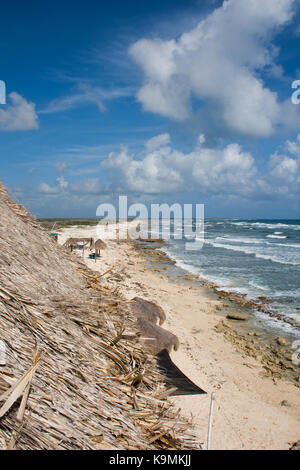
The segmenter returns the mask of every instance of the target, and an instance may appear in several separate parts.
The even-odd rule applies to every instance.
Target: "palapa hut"
[[[100,239],[99,239],[93,244],[91,249],[94,249],[95,251],[95,257],[99,257],[100,255],[101,250],[106,248],[106,243]]]
[[[67,239],[63,246],[68,247],[66,248],[70,248],[70,251],[73,251],[73,249],[77,244],[75,239],[74,238],[71,238]]]
[[[70,238],[68,239],[67,239],[63,246],[70,248],[71,253],[73,250],[74,249],[80,246],[81,243],[84,250],[84,247],[89,245],[90,250],[91,248],[92,247],[94,242],[93,238]]]
[[[0,339],[5,346],[6,355],[0,366],[0,448],[21,449],[195,449],[199,448],[199,437],[192,428],[167,399],[168,391],[162,383],[163,378],[159,371],[155,357],[146,353],[139,340],[134,318],[123,298],[102,285],[103,278],[99,278],[78,259],[61,247],[51,242],[49,235],[26,211],[23,207],[11,201],[2,185],[0,186]]]

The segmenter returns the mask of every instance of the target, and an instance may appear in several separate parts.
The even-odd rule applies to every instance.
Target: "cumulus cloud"
[[[296,140],[297,141],[287,141],[286,146],[288,152],[297,157],[299,157],[298,158],[300,162],[300,134],[298,134]]]
[[[147,142],[157,142],[155,148],[146,144],[146,150],[142,157],[129,154],[125,147],[118,153],[112,153],[102,163],[102,167],[118,173],[118,180],[123,181],[127,190],[144,193],[154,194],[196,190],[201,192],[216,193],[221,192],[238,194],[247,193],[251,190],[252,180],[257,171],[255,165],[253,157],[248,153],[242,151],[239,145],[235,144],[227,145],[223,150],[203,147],[203,135],[201,145],[197,144],[193,151],[186,154],[168,146],[171,137],[167,134],[163,139],[159,136]]]
[[[97,178],[89,178],[77,181],[71,183],[65,180],[64,176],[60,176],[55,180],[56,184],[52,186],[45,182],[41,182],[38,188],[38,192],[42,194],[49,195],[56,195],[60,194],[69,195],[70,197],[77,196],[81,196],[96,195],[103,194],[107,192],[107,187]]]
[[[281,147],[281,151],[272,153],[266,163],[265,168],[258,170],[253,155],[234,142],[221,147],[212,148],[207,145],[204,134],[199,134],[194,147],[190,152],[184,152],[174,147],[169,134],[161,134],[146,141],[142,151],[131,152],[123,146],[118,152],[111,152],[100,164],[98,171],[102,168],[106,174],[102,173],[101,177],[84,178],[71,181],[72,171],[69,175],[68,181],[60,174],[53,186],[45,182],[40,183],[39,192],[45,195],[59,195],[71,199],[75,197],[92,198],[98,196],[122,194],[131,195],[135,200],[151,198],[172,198],[184,193],[197,193],[202,196],[209,197],[224,197],[227,201],[235,199],[264,201],[283,198],[298,201],[300,193],[300,134],[295,141],[288,141]]]
[[[259,171],[254,158],[249,152],[243,150],[241,146],[235,143],[229,144],[222,148],[210,148],[205,145],[205,136],[201,133],[193,150],[188,153],[181,152],[172,146],[170,136],[166,134],[149,140],[145,146],[144,152],[134,154],[123,148],[118,152],[112,152],[101,164],[102,168],[110,172],[113,181],[118,182],[118,191],[122,192],[146,195],[157,195],[193,192],[208,196],[220,196],[267,200],[279,197],[298,200],[300,192],[300,161],[291,153],[283,154],[276,152],[269,157],[266,169]],[[289,148],[298,155],[300,140],[299,134],[297,142],[286,142],[285,149]],[[146,145],[150,142],[156,142],[155,147]]]
[[[37,129],[39,128],[39,124],[38,117],[35,110],[35,104],[28,101],[16,92],[9,93],[9,103],[5,106],[0,106],[0,131],[25,131]]]
[[[288,183],[294,182],[299,177],[297,176],[299,167],[298,162],[293,158],[275,153],[275,154],[271,155],[269,162],[270,170],[270,175],[276,179],[282,180]]]
[[[205,134],[201,133],[198,138],[198,142],[200,146],[201,145],[205,143],[206,139]]]
[[[278,51],[272,44],[272,37],[293,17],[294,0],[228,0],[210,14],[192,30],[183,34],[177,39],[164,40],[156,39],[141,39],[131,46],[129,52],[131,56],[144,72],[144,83],[137,93],[137,97],[146,111],[157,113],[178,120],[183,120],[191,116],[192,98],[196,98],[212,108],[216,119],[221,119],[223,127],[231,132],[243,135],[264,137],[272,135],[277,124],[282,122],[281,104],[278,100],[277,94],[266,87],[262,78],[264,70],[276,68],[275,58]]]
[[[66,179],[62,176],[56,178],[56,185],[52,186],[51,186],[44,182],[41,182],[38,188],[38,192],[44,194],[57,194],[67,189],[69,185],[69,183],[65,180]]]
[[[145,143],[145,146],[148,151],[151,151],[162,146],[162,145],[166,145],[170,143],[170,135],[167,133],[163,134],[161,134],[150,139]]]

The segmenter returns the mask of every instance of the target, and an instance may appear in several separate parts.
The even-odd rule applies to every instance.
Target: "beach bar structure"
[[[73,251],[73,249],[80,248],[84,249],[87,245],[91,250],[92,248],[94,243],[94,239],[92,238],[69,238],[64,244],[65,247],[70,248],[70,251]]]

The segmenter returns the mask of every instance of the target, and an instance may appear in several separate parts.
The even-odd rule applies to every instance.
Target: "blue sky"
[[[130,202],[161,203],[205,203],[206,215],[210,217],[277,218],[300,218],[300,106],[291,102],[292,82],[300,79],[299,55],[300,19],[298,0],[282,0],[176,1],[136,0],[103,2],[87,0],[83,2],[53,1],[49,3],[15,1],[1,5],[0,30],[0,80],[6,81],[7,105],[0,105],[0,138],[1,180],[18,200],[39,217],[93,217],[100,202],[116,203],[119,195],[128,195]]]

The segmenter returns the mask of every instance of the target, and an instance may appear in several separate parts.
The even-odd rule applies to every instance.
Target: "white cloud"
[[[170,143],[170,135],[167,133],[166,133],[154,137],[148,140],[145,144],[146,149],[149,151],[159,148],[162,146],[167,145]]]
[[[70,181],[70,177],[80,176],[69,168],[67,182],[63,176],[58,177],[54,185],[42,182],[39,187],[39,192],[48,195],[61,195],[67,198],[80,197],[92,198],[98,195],[107,195],[126,194],[134,196],[135,200],[153,197],[167,198],[186,193],[197,193],[201,196],[223,198],[229,201],[233,198],[247,200],[268,201],[281,198],[298,201],[300,193],[300,163],[299,156],[300,134],[295,142],[289,141],[282,146],[285,150],[284,154],[276,151],[269,157],[264,169],[258,170],[254,157],[237,143],[232,143],[222,147],[212,148],[205,143],[205,137],[202,133],[196,140],[194,148],[189,152],[180,151],[173,146],[169,134],[160,134],[145,142],[143,150],[132,153],[124,147],[119,151],[110,153],[99,165],[93,167],[93,177],[86,177],[91,168],[86,168],[87,172],[80,170],[81,179]],[[103,175],[101,168],[108,174]]]
[[[91,104],[95,104],[98,108],[100,112],[105,112],[106,108],[104,102],[132,95],[132,91],[129,87],[110,89],[104,89],[100,87],[94,87],[84,83],[78,83],[76,91],[72,94],[54,100],[49,103],[46,108],[40,111],[41,114],[45,114],[59,112]]]
[[[58,162],[54,163],[54,166],[58,172],[63,172],[67,167],[67,163],[65,162]]]
[[[70,192],[73,193],[80,195],[81,194],[85,194],[95,195],[102,194],[106,192],[106,189],[102,182],[97,178],[88,178],[70,185]]]
[[[286,183],[290,183],[296,180],[299,167],[298,162],[292,158],[284,155],[280,155],[276,153],[271,156],[269,162],[270,171],[270,175],[276,179],[280,179]]]
[[[297,135],[297,140],[295,141],[287,141],[286,146],[287,149],[292,155],[297,156],[300,162],[300,134]]]
[[[268,200],[279,197],[298,200],[300,191],[300,161],[289,155],[285,155],[275,152],[269,157],[267,168],[263,171],[258,171],[254,158],[250,153],[243,150],[240,145],[233,143],[221,148],[211,148],[206,146],[204,136],[198,137],[195,147],[191,152],[185,153],[178,150],[171,145],[169,133],[164,138],[158,136],[148,141],[158,143],[156,148],[145,144],[145,151],[141,153],[131,154],[126,148],[122,148],[120,152],[112,152],[101,164],[102,168],[111,172],[112,181],[117,182],[119,192],[135,193],[144,195],[148,194],[157,195],[196,192],[205,195],[233,197]],[[294,152],[299,152],[299,147],[295,148],[296,142],[287,142],[285,146],[290,146]],[[297,143],[300,144],[300,134]]]
[[[37,115],[35,109],[35,104],[28,101],[16,92],[9,93],[9,103],[5,106],[0,106],[0,131],[25,131],[37,129],[39,128],[39,123]]]
[[[78,181],[71,183],[65,180],[64,176],[59,176],[61,177],[56,178],[56,183],[53,187],[44,182],[41,182],[38,188],[39,193],[51,195],[55,194],[56,195],[61,194],[73,196],[76,195],[80,196],[104,194],[107,190],[106,186],[97,178],[89,178]]]
[[[130,54],[144,72],[145,81],[136,96],[146,110],[179,120],[185,119],[191,115],[191,97],[196,97],[213,108],[216,119],[221,119],[224,128],[239,134],[264,137],[273,134],[276,125],[282,121],[281,107],[276,94],[266,87],[262,79],[262,73],[266,67],[275,67],[274,59],[278,51],[271,43],[272,37],[293,17],[294,0],[225,0],[223,6],[215,10],[202,21],[192,30],[183,34],[177,40],[142,39],[133,44],[129,50]]]
[[[69,184],[62,175],[61,177],[56,178],[56,184],[55,186],[51,186],[44,182],[41,182],[38,188],[38,192],[44,194],[57,194],[67,189],[69,185]]]
[[[153,194],[195,190],[201,192],[215,193],[219,192],[241,194],[251,192],[252,179],[256,173],[253,157],[248,153],[242,151],[239,145],[235,144],[228,145],[223,150],[206,148],[198,145],[191,153],[186,154],[170,147],[169,138],[158,148],[147,148],[142,158],[130,154],[124,147],[120,153],[111,153],[107,159],[102,162],[102,167],[117,172],[119,181],[123,181],[125,188],[130,191]],[[162,137],[158,135],[157,140]]]

